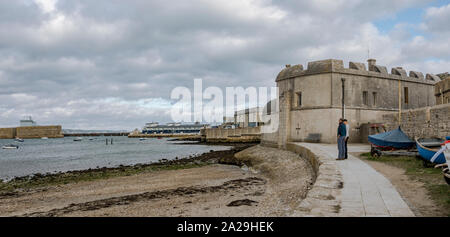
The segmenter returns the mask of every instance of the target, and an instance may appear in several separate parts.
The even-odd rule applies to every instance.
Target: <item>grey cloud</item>
[[[327,58],[364,61],[369,41],[374,55],[379,62],[388,66],[410,65],[415,67],[408,70],[433,70],[437,73],[448,65],[448,51],[440,51],[435,45],[445,46],[445,40],[426,38],[422,41],[404,40],[407,36],[400,34],[381,35],[373,25],[372,21],[406,8],[421,5],[424,1],[410,0],[392,1],[384,0],[375,2],[358,0],[344,1],[318,1],[323,7],[309,1],[271,1],[267,0],[251,1],[200,0],[188,1],[134,0],[126,1],[115,0],[79,1],[58,1],[54,12],[44,13],[31,1],[16,1],[12,4],[0,4],[0,126],[15,125],[22,114],[31,114],[42,123],[60,123],[67,128],[133,128],[151,120],[168,121],[167,107],[171,90],[178,86],[193,87],[193,78],[204,78],[204,86],[275,86],[274,79],[285,64],[294,64]],[[443,20],[425,17],[423,30],[430,35],[436,34],[433,25]],[[430,56],[444,60],[437,66],[430,66],[426,61]],[[142,104],[144,99],[162,98],[156,102]],[[419,45],[423,53],[413,55],[413,49]]]

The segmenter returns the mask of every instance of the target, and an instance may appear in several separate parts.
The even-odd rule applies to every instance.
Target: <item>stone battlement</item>
[[[302,76],[325,73],[338,73],[364,76],[381,78],[395,80],[399,80],[419,83],[424,84],[433,84],[441,81],[440,77],[433,74],[426,74],[426,77],[422,72],[410,71],[408,75],[405,69],[398,67],[392,68],[389,74],[386,66],[376,65],[376,60],[372,59],[368,59],[368,71],[364,63],[354,62],[350,62],[348,68],[345,68],[342,60],[332,59],[308,62],[307,70],[303,68],[303,65],[299,64],[294,66],[288,65],[279,73],[276,79],[277,82],[283,80]]]

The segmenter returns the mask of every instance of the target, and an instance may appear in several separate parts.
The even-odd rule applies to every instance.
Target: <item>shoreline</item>
[[[236,153],[256,144],[226,144],[232,149],[215,151],[211,150],[198,155],[191,155],[180,158],[176,157],[172,159],[161,159],[156,162],[146,163],[140,163],[132,165],[121,165],[114,167],[99,167],[80,170],[75,170],[62,172],[46,173],[37,173],[25,176],[15,177],[7,181],[0,179],[0,199],[5,196],[13,196],[18,193],[30,191],[28,189],[42,188],[48,186],[101,179],[106,179],[114,177],[127,176],[142,173],[163,170],[173,170],[194,168],[214,164],[221,164],[222,160],[227,160]],[[207,143],[186,143],[186,145],[193,145],[197,144],[202,145],[216,145]]]

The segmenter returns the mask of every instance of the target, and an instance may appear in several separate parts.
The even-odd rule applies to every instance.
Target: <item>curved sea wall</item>
[[[287,143],[286,148],[288,150],[296,153],[309,161],[315,172],[316,180],[307,194],[305,199],[301,202],[297,212],[293,216],[337,216],[341,208],[340,201],[335,198],[340,195],[343,185],[343,178],[340,172],[337,168],[336,160],[335,160],[319,151],[312,151],[312,149],[301,143]]]
[[[323,154],[319,151],[314,151],[305,144],[299,143],[288,143],[285,150],[260,145],[249,148],[234,155],[236,159],[267,177],[269,181],[273,183],[271,192],[281,200],[290,200],[288,201],[281,201],[279,209],[284,211],[274,214],[277,216],[337,216],[340,210],[340,202],[336,197],[340,195],[343,184],[343,179],[340,172],[337,168],[336,161],[329,156]],[[285,197],[296,197],[294,201]],[[311,183],[304,183],[307,181]]]

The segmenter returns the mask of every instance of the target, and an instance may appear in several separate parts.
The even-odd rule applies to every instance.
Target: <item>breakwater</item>
[[[86,137],[84,136],[90,137],[107,136],[128,136],[129,134],[129,132],[113,132],[109,133],[64,133],[64,137]]]

